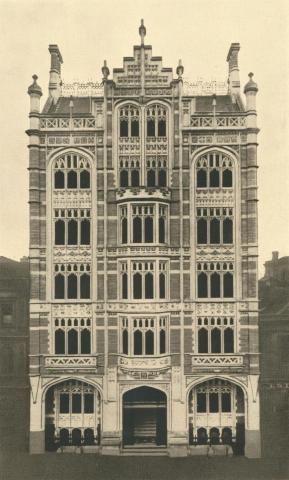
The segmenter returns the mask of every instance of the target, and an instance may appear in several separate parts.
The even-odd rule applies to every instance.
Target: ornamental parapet
[[[207,368],[211,369],[213,367],[220,367],[224,368],[231,367],[243,367],[244,363],[244,359],[242,355],[226,354],[210,355],[212,354],[200,354],[198,355],[193,355],[191,358],[193,368],[202,368],[206,369]]]
[[[118,356],[118,366],[123,369],[130,370],[145,370],[143,371],[152,370],[156,370],[167,369],[171,367],[171,356],[162,356],[150,358],[148,357],[142,357],[138,358],[134,357]]]
[[[223,116],[218,115],[208,115],[204,116],[196,115],[191,115],[190,126],[194,128],[203,129],[212,129],[216,128],[221,129],[240,129],[246,128],[246,120],[245,116],[235,115],[234,116],[228,115],[221,115]]]
[[[107,251],[109,256],[134,256],[138,255],[145,256],[152,256],[150,255],[159,256],[179,256],[181,249],[172,247],[164,246],[153,245],[149,246],[124,246],[118,247],[112,248],[114,247],[108,247]]]
[[[97,356],[93,355],[86,356],[82,355],[50,355],[44,357],[43,367],[48,370],[66,371],[72,369],[75,371],[78,370],[84,371],[83,370],[95,371],[97,367]]]
[[[134,200],[132,201],[138,200],[163,201],[167,202],[171,200],[171,193],[168,188],[146,187],[129,187],[124,189],[120,189],[116,191],[116,200],[119,202],[124,202],[130,200]]]

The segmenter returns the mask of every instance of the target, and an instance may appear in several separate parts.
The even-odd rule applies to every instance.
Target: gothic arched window
[[[125,330],[123,330],[122,335],[122,353],[127,355],[128,353],[128,332],[125,328]]]
[[[120,175],[120,187],[124,187],[122,188],[128,187],[128,171],[126,170],[121,170]]]
[[[55,223],[55,245],[64,245],[65,243],[65,222],[62,220],[57,220]]]
[[[227,218],[223,221],[223,243],[226,244],[232,244],[233,242],[233,222],[231,219]]]
[[[121,225],[122,237],[122,244],[126,244],[128,239],[127,233],[128,229],[128,225],[127,218],[123,218],[122,221]]]
[[[149,272],[150,273],[146,273],[145,278],[145,297],[146,299],[150,299],[154,298],[154,287],[153,274]]]
[[[234,296],[233,289],[233,276],[231,273],[227,272],[226,274],[225,272],[223,279],[224,283],[223,287],[224,297],[227,298],[231,298]]]
[[[224,331],[224,353],[234,353],[234,332],[232,328],[226,328]]]
[[[198,169],[200,170],[197,170],[197,188],[206,188],[207,186],[207,174],[206,170],[202,169]]]
[[[134,187],[138,187],[140,183],[139,176],[139,170],[132,170],[131,173],[131,186]]]
[[[165,278],[165,275],[162,271],[159,275],[159,295],[160,299],[162,299],[166,298]]]
[[[77,172],[74,170],[70,170],[67,175],[67,188],[70,189],[76,189],[77,187]]]
[[[160,217],[159,220],[159,243],[165,243],[165,219],[162,217]]]
[[[61,329],[57,329],[55,332],[55,354],[65,354],[65,332]]]
[[[57,170],[54,175],[54,188],[57,189],[64,189],[65,187],[65,179],[64,172],[60,170]]]
[[[208,353],[208,330],[204,328],[202,328],[198,330],[198,353]]]
[[[142,297],[142,277],[140,273],[135,273],[133,276],[133,298],[136,299],[141,299]]]
[[[214,272],[211,276],[211,297],[214,298],[220,298],[221,293],[220,284],[220,276],[218,273]]]
[[[73,220],[69,220],[68,225],[68,239],[67,241],[68,245],[77,245],[78,241],[78,226],[77,221],[72,219]]]
[[[63,275],[59,273],[55,277],[55,299],[64,299],[65,297],[65,280],[64,275]]]
[[[211,331],[211,353],[221,353],[221,330],[218,328],[213,328]]]
[[[203,273],[198,274],[198,297],[201,298],[207,298],[208,296],[208,285],[207,276],[206,274],[202,272]]]
[[[67,292],[67,298],[70,299],[76,299],[77,297],[77,276],[74,274],[69,274],[67,280],[68,285]]]
[[[228,169],[224,169],[223,171],[222,180],[222,186],[227,188],[228,187],[232,187],[233,180],[232,177],[232,170]]]
[[[154,353],[154,334],[152,330],[147,330],[145,333],[145,354],[148,355],[153,355]]]
[[[210,172],[209,179],[210,177],[210,187],[213,188],[218,188],[220,185],[220,179],[219,170],[215,169],[212,169]]]
[[[134,355],[142,355],[142,332],[139,330],[135,330],[134,333],[133,337],[134,341]]]
[[[133,243],[141,243],[142,241],[142,221],[140,217],[134,217],[133,220]]]
[[[153,218],[149,216],[145,217],[145,242],[148,243],[152,243],[153,241]]]
[[[150,187],[155,187],[156,183],[155,176],[155,170],[148,170],[147,173],[147,186]]]
[[[83,299],[89,299],[90,297],[90,275],[89,275],[85,273],[80,276],[80,298]]]
[[[89,245],[90,243],[90,220],[85,219],[81,221],[81,242],[80,240],[81,245]]]
[[[197,243],[200,244],[206,244],[207,242],[207,220],[206,220],[202,218],[197,221]]]
[[[216,219],[218,218],[212,218],[210,222],[210,243],[213,244],[219,244],[220,242],[220,220]]]
[[[82,170],[80,173],[80,188],[83,189],[89,189],[90,187],[90,175],[89,171],[85,170]]]
[[[78,353],[78,332],[74,329],[70,329],[68,332],[68,354],[73,355]]]
[[[85,328],[81,330],[81,335],[80,333],[81,339],[80,337],[81,343],[81,354],[90,354],[91,352],[91,335],[89,330]]]

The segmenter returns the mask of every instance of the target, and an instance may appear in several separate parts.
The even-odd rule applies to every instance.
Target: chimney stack
[[[61,65],[63,61],[60,51],[57,45],[53,44],[54,45],[49,45],[49,50],[51,57],[50,77],[49,80],[49,94],[52,98],[54,103],[56,103],[61,94]]]
[[[239,76],[238,57],[238,53],[240,49],[240,44],[238,43],[232,43],[229,50],[227,57],[228,67],[229,68],[228,83],[229,93],[232,95],[236,95],[240,93],[240,80]]]

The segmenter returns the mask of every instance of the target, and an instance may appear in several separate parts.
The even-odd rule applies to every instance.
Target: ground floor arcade
[[[187,388],[182,396],[181,388],[176,396],[175,386],[167,383],[139,382],[112,385],[101,383],[91,379],[71,377],[55,379],[41,389],[39,380],[37,396],[32,391],[30,449],[32,453],[41,453],[45,451],[55,451],[71,447],[78,447],[105,454],[119,454],[131,448],[137,448],[141,452],[147,449],[164,450],[171,456],[183,456],[195,453],[205,454],[211,446],[228,446],[234,454],[255,457],[259,456],[258,398],[253,399],[250,390],[232,380],[215,377],[199,379]]]

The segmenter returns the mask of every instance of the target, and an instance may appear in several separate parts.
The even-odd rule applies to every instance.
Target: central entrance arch
[[[167,442],[167,399],[166,394],[159,390],[151,387],[142,386],[126,392],[123,396],[123,446],[130,446],[147,447],[152,446],[166,446]]]

